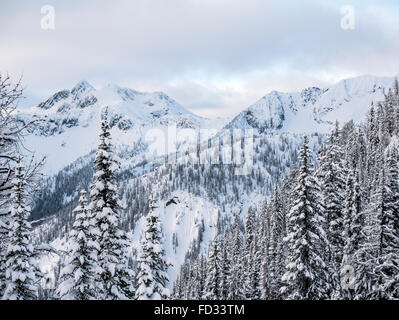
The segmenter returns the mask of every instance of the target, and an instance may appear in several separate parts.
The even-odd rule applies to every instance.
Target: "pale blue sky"
[[[271,90],[292,91],[315,85],[328,85],[344,78],[365,74],[384,75],[395,75],[399,73],[399,1],[345,0],[304,0],[300,1],[244,0],[159,0],[111,1],[102,0],[74,1],[2,1],[0,3],[0,70],[16,76],[22,74],[31,101],[38,101],[58,90],[71,87],[82,78],[99,87],[113,82],[139,90],[165,92],[192,111],[205,116],[232,116]],[[45,3],[55,7],[55,31],[43,31],[40,26],[41,15],[40,10]],[[355,30],[344,30],[340,27],[341,15],[340,10],[343,5],[352,5],[355,10]]]

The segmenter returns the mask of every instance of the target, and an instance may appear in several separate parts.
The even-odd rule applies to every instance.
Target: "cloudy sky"
[[[73,87],[79,80],[85,79],[97,88],[114,83],[141,91],[163,91],[192,111],[203,116],[232,116],[272,90],[293,91],[312,85],[325,86],[345,78],[367,74],[392,76],[399,73],[399,2],[395,0],[300,0],[154,0],[114,1],[100,0],[72,1],[0,0],[0,72],[9,72],[14,77],[22,75],[29,103],[45,99],[57,90]],[[43,5],[52,5],[55,11],[55,30],[42,30],[41,23],[44,16],[40,11]],[[341,8],[348,5],[354,7],[355,29],[343,29],[340,24],[343,17]]]

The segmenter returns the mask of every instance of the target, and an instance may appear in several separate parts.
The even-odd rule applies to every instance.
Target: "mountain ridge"
[[[264,96],[259,100],[238,114],[225,128],[234,128],[255,129],[257,133],[272,132],[301,132],[305,133],[316,132],[328,132],[331,125],[337,120],[342,123],[352,119],[356,120],[362,118],[365,114],[372,101],[376,102],[383,101],[385,91],[394,84],[395,77],[378,77],[367,75],[363,76],[341,80],[336,84],[326,88],[312,87],[306,88],[299,92],[291,92],[291,93],[276,91],[272,91]],[[345,107],[345,113],[341,112]]]

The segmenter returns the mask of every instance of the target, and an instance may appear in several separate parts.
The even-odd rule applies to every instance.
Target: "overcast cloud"
[[[203,116],[232,116],[272,90],[292,91],[313,85],[328,85],[346,77],[368,74],[392,76],[399,73],[399,8],[395,1],[307,0],[303,1],[239,0],[202,0],[68,1],[2,1],[0,3],[0,71],[7,71],[14,76],[22,75],[31,101],[39,101],[57,90],[71,87],[82,78],[98,87],[113,83],[145,91],[163,91],[192,111]],[[55,30],[42,30],[40,24],[42,17],[40,10],[45,3],[55,8]],[[342,17],[340,10],[343,5],[352,5],[355,9],[355,30],[342,30],[340,23]]]

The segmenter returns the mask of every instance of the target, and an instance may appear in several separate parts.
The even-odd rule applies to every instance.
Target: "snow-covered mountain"
[[[384,100],[384,91],[391,87],[394,82],[394,77],[384,77],[362,76],[360,77],[344,80],[328,88],[323,88],[313,87],[305,89],[300,92],[289,93],[285,93],[274,91],[266,95],[238,115],[228,124],[227,128],[254,128],[258,133],[271,132],[288,132],[293,133],[328,132],[330,125],[337,120],[342,123],[352,120],[357,121],[363,119],[372,101],[376,102]]]
[[[145,93],[113,85],[109,85],[101,89],[97,90],[86,81],[81,81],[73,89],[59,91],[37,106],[19,111],[18,118],[25,123],[34,120],[38,122],[27,130],[32,134],[27,136],[25,145],[37,154],[47,156],[46,167],[46,173],[54,174],[80,157],[85,155],[97,147],[100,118],[106,107],[111,127],[114,143],[118,149],[130,149],[141,143],[145,145],[145,133],[152,128],[159,128],[164,129],[168,126],[176,125],[177,128],[207,128],[220,129],[229,121],[223,118],[209,119],[198,116],[187,110],[174,100],[162,92]]]
[[[239,114],[228,125],[225,119],[210,120],[196,116],[162,93],[142,93],[112,85],[97,91],[86,82],[81,82],[71,90],[59,92],[38,106],[18,115],[23,122],[36,118],[45,119],[32,129],[27,141],[39,153],[48,153],[51,169],[56,175],[49,179],[47,187],[34,210],[35,218],[45,220],[35,231],[37,242],[50,242],[61,249],[73,219],[73,211],[80,188],[88,188],[92,174],[91,152],[97,145],[98,125],[102,109],[107,105],[111,121],[113,142],[120,154],[125,149],[121,173],[118,177],[121,198],[125,207],[121,219],[124,227],[133,231],[134,237],[133,249],[137,248],[143,229],[143,222],[148,209],[148,199],[150,195],[156,199],[160,217],[164,227],[163,240],[167,255],[174,265],[169,271],[170,279],[174,280],[188,250],[205,250],[222,222],[230,221],[234,212],[244,217],[250,205],[257,207],[273,190],[275,182],[282,178],[283,173],[297,161],[297,149],[301,143],[303,133],[312,133],[310,146],[316,153],[332,123],[337,120],[343,123],[352,119],[358,121],[363,119],[372,102],[383,101],[384,91],[393,85],[394,79],[366,76],[342,81],[329,88],[309,88],[297,93],[286,93],[272,92]],[[147,128],[165,127],[175,122],[179,128],[218,128],[221,135],[227,134],[228,129],[255,129],[253,168],[248,175],[238,176],[234,174],[234,165],[165,164],[158,162],[145,162],[139,161],[147,150],[142,138]],[[43,268],[49,272],[54,269],[56,261],[52,258],[42,262]]]
[[[271,92],[240,113],[232,120],[222,118],[208,119],[195,115],[162,92],[145,93],[111,84],[98,90],[85,81],[81,81],[73,89],[59,91],[37,106],[19,111],[18,117],[25,123],[32,120],[38,120],[37,125],[31,126],[25,143],[28,149],[34,151],[38,156],[47,155],[45,173],[54,174],[63,168],[96,148],[101,114],[107,106],[115,144],[118,150],[123,150],[129,154],[136,153],[135,164],[149,159],[142,155],[148,151],[148,144],[145,138],[146,133],[153,128],[164,130],[169,126],[174,124],[179,128],[206,128],[215,130],[236,128],[241,129],[254,128],[256,133],[298,133],[327,132],[336,120],[343,123],[351,119],[358,120],[363,119],[371,103],[383,100],[385,90],[393,85],[394,77],[383,77],[364,76],[343,80],[328,88],[311,87],[295,93]]]

